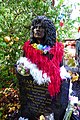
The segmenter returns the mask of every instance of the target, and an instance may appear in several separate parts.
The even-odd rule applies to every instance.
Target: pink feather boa
[[[26,57],[29,59],[30,59],[31,62],[37,65],[38,68],[44,72],[42,73],[47,73],[47,76],[51,77],[50,78],[50,82],[48,84],[48,90],[51,96],[53,96],[60,92],[61,79],[60,74],[60,64],[62,60],[64,51],[64,47],[62,43],[60,42],[56,42],[55,46],[54,46],[50,49],[49,54],[53,54],[53,57],[50,61],[49,58],[43,55],[41,51],[42,50],[38,50],[32,47],[32,44],[31,46],[29,39],[28,41],[24,43],[23,49]]]

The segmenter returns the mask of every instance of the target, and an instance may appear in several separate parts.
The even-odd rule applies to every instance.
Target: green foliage
[[[74,21],[70,20],[70,16],[69,15],[71,11],[71,8],[69,7],[63,6],[64,9],[64,26],[62,27],[59,26],[60,21],[58,17],[59,17],[61,9],[62,4],[63,5],[63,1],[65,0],[59,0],[59,4],[56,6],[52,6],[52,4],[51,0],[4,0],[0,0],[0,71],[1,75],[0,76],[0,81],[3,83],[0,86],[1,88],[4,84],[4,80],[6,85],[6,81],[10,82],[9,81],[14,79],[16,82],[16,78],[14,70],[14,65],[21,54],[22,56],[22,46],[25,41],[30,38],[30,28],[32,20],[32,19],[38,15],[45,15],[50,18],[54,22],[57,32],[57,37],[59,41],[64,39],[67,35],[67,37],[72,37],[72,33],[71,30],[73,26]],[[6,42],[5,38],[7,35],[10,39],[10,40]],[[16,38],[19,38],[17,41]]]

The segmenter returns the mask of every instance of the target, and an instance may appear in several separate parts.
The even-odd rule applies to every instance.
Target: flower
[[[19,120],[28,120],[28,118],[24,119],[26,118],[20,117]]]
[[[80,118],[80,101],[77,101],[77,104],[76,102],[73,98],[74,103],[71,101],[69,101],[68,106],[66,110],[66,112],[64,116],[63,120],[70,120],[72,113],[74,117],[75,116],[77,116],[75,117]]]
[[[31,44],[32,47],[38,50],[39,50],[43,51],[41,52],[45,54],[50,51],[50,46],[45,45],[43,46],[44,45],[33,43],[35,44]]]

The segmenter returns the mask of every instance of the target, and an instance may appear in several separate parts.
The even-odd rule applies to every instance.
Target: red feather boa
[[[63,48],[63,44],[59,42],[56,42],[55,46],[54,46],[50,49],[49,54],[53,54],[53,56],[52,60],[49,60],[49,58],[43,55],[42,54],[41,50],[36,50],[35,47],[34,49],[30,43],[29,39],[28,41],[24,43],[23,49],[26,57],[29,59],[30,59],[31,62],[37,65],[38,68],[44,72],[42,73],[47,73],[47,76],[49,76],[51,81],[50,83],[49,81],[48,89],[51,96],[53,96],[60,92],[61,79],[60,74],[60,64],[62,60],[64,47]]]

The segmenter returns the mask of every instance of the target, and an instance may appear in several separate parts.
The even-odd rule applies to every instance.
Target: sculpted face
[[[34,36],[36,39],[40,39],[44,37],[44,28],[42,28],[41,24],[37,24],[35,27],[33,33],[34,31]]]

